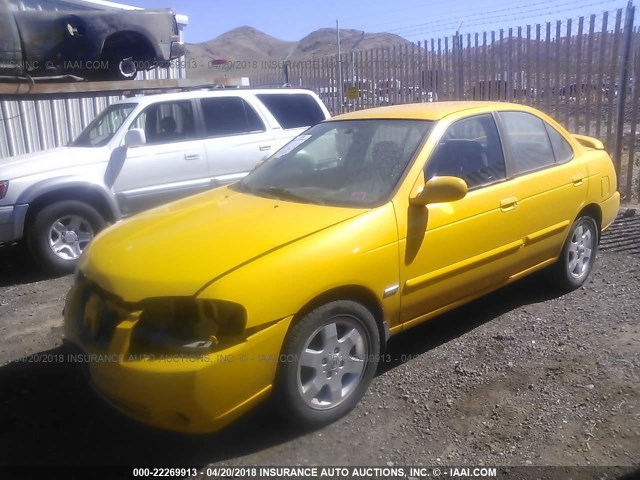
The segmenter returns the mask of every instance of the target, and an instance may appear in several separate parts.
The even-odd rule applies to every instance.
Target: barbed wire
[[[572,23],[572,28],[575,24],[576,29],[572,29],[572,36],[576,35],[580,17],[584,18],[584,24],[583,35],[590,35],[590,19],[591,15],[581,15],[563,20],[550,21],[538,23],[496,28],[496,29],[477,32],[470,32],[462,34],[464,36],[471,34],[472,36],[477,35],[481,36],[502,30],[504,32],[508,32],[509,28],[516,32],[519,27],[525,32],[527,27],[531,27],[532,34],[530,40],[535,40],[546,41],[546,31],[547,23],[550,27],[550,39],[555,41],[557,26],[559,24],[561,28],[561,37],[566,34],[566,29],[569,19]],[[615,14],[622,9],[614,9],[595,14],[594,23],[594,34],[602,33],[602,22],[605,13],[608,15],[606,27],[609,34],[614,33],[615,21]],[[538,38],[535,33],[538,26],[540,26],[540,37]],[[620,33],[624,25],[621,22]],[[428,38],[423,41],[428,42],[432,38]]]
[[[548,8],[558,8],[556,0],[545,0],[539,2],[531,3],[527,5],[511,8],[485,11],[478,15],[473,15],[473,21],[476,22],[479,20],[487,20],[512,16],[516,12],[522,13],[539,12],[540,8],[531,8],[543,5],[553,4],[553,6]],[[439,26],[456,26],[460,24],[460,19],[454,19],[449,15],[446,20],[450,20],[443,23],[445,19],[433,20],[423,23],[390,30],[389,33],[404,34],[409,33],[418,29],[424,29],[424,27]],[[573,0],[564,4],[563,8],[582,3],[582,0]],[[465,16],[469,16],[473,11],[465,11]]]
[[[401,35],[407,38],[416,37],[422,35],[426,32],[435,33],[447,31],[452,30],[449,28],[440,28],[442,29],[434,30],[428,29],[416,33],[410,34]],[[567,8],[557,9],[557,10],[541,12],[541,14],[545,15],[549,15],[563,13],[567,12]],[[475,21],[471,23],[464,24],[464,28],[466,29],[470,27],[483,25],[487,22],[483,20],[484,21]],[[585,7],[596,6],[611,3],[607,1],[599,1],[585,4],[581,4]],[[524,16],[518,16],[509,19],[515,21],[520,20],[524,20],[529,19],[532,15],[528,15]],[[496,16],[492,18],[498,18],[503,16]],[[566,20],[562,21],[566,23]]]

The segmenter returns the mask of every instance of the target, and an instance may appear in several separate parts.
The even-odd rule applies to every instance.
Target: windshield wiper
[[[287,199],[304,203],[311,203],[321,205],[325,204],[323,201],[302,196],[295,193],[289,190],[283,188],[277,187],[262,187],[260,188],[251,189],[251,193],[263,193],[268,195],[274,198]]]

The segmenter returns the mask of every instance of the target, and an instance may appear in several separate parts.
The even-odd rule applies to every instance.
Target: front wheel
[[[364,394],[376,372],[380,350],[380,341],[376,322],[369,310],[355,302],[342,300],[329,303],[314,309],[292,327],[284,343],[276,389],[278,404],[285,417],[305,426],[314,427],[330,423],[342,417],[352,410]]]
[[[28,245],[32,254],[46,270],[63,273],[72,272],[82,253],[100,230],[105,227],[105,222],[101,215],[92,207],[79,201],[68,200],[54,203],[43,208],[36,213],[27,235]]]
[[[598,247],[599,231],[596,221],[591,216],[585,215],[578,218],[573,224],[563,247],[561,255],[550,271],[552,281],[561,288],[565,290],[572,290],[578,288],[585,282],[593,267]]]

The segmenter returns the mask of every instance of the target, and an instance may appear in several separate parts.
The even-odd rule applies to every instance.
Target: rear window
[[[285,129],[289,129],[303,127],[310,127],[326,119],[325,115],[318,103],[312,96],[304,94],[258,94],[257,97],[269,110],[281,126]]]

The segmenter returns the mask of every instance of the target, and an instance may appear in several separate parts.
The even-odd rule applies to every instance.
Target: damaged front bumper
[[[189,355],[182,354],[135,354],[131,344],[134,329],[139,320],[140,312],[132,312],[115,320],[105,303],[92,301],[87,292],[86,282],[79,282],[70,290],[65,307],[65,340],[81,351],[79,362],[87,364],[91,384],[106,401],[125,414],[151,426],[186,433],[207,433],[220,429],[256,405],[270,393],[274,381],[282,344],[292,317],[287,317],[253,333],[234,345],[208,352]]]

